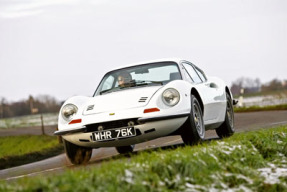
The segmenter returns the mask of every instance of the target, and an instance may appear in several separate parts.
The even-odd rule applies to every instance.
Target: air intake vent
[[[92,110],[94,109],[94,105],[91,105],[87,107],[87,111]]]
[[[147,97],[141,97],[139,100],[139,102],[147,102],[145,101],[149,98]]]

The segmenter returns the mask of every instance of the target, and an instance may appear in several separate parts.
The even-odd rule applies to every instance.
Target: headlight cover
[[[180,95],[178,91],[176,89],[172,88],[169,88],[165,90],[162,94],[162,98],[164,103],[169,106],[173,106],[177,104],[178,103],[180,99]]]
[[[62,116],[66,121],[70,121],[75,114],[77,113],[78,109],[75,105],[71,104],[68,104],[64,106],[61,111]]]

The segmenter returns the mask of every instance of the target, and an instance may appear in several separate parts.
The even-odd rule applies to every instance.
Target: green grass
[[[266,111],[283,110],[287,110],[287,104],[282,104],[282,105],[266,106],[262,107],[258,106],[244,107],[234,107],[234,112],[240,113],[241,112],[251,112],[262,111]]]
[[[59,143],[57,137],[43,135],[39,136],[31,135],[27,135],[23,136],[0,137],[0,169],[6,168],[27,163],[28,163],[49,157],[59,153],[63,151],[63,147]]]
[[[160,150],[153,150],[141,152],[131,155],[131,159],[122,156],[102,163],[101,166],[83,166],[76,169],[69,169],[65,172],[54,175],[23,178],[12,182],[0,182],[0,191],[212,191],[225,191],[229,190],[236,191],[287,191],[287,126],[281,126],[281,127],[253,132],[243,133],[239,133],[227,139],[219,140],[215,140],[196,146],[179,147],[174,149]],[[280,170],[285,171],[285,175],[283,174],[274,178],[264,176],[263,173],[269,174],[269,171],[275,173]]]

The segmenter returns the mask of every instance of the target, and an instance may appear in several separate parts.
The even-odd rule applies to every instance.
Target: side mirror
[[[218,86],[214,83],[212,81],[212,84],[211,82],[209,86],[212,88],[218,88]]]

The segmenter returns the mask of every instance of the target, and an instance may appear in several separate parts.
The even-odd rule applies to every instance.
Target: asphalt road
[[[65,154],[63,154],[41,161],[17,167],[3,170],[0,170],[0,180],[12,180],[23,177],[36,175],[43,174],[51,174],[64,171],[68,169],[76,168],[81,166],[76,166],[72,165],[66,157]],[[256,130],[264,128],[268,128],[280,125],[284,125],[287,124],[287,111],[271,111],[267,112],[259,112],[239,113],[235,114],[235,124],[236,132],[242,132]],[[148,149],[153,148],[173,146],[182,145],[182,139],[178,136],[171,136],[167,137],[161,138],[136,145],[135,151],[139,151]],[[99,149],[94,149],[92,158],[87,166],[98,166],[102,160],[115,156],[119,155],[114,148],[101,148]],[[38,128],[26,128],[21,130],[21,133],[29,134],[41,134]],[[217,139],[217,136],[214,130],[206,131],[206,136],[205,136],[207,140],[213,139]],[[17,129],[13,130],[9,130],[8,133],[2,130],[0,131],[0,135],[3,136],[8,134],[13,135],[17,134]],[[47,134],[52,134],[56,127],[46,127],[45,130]]]

